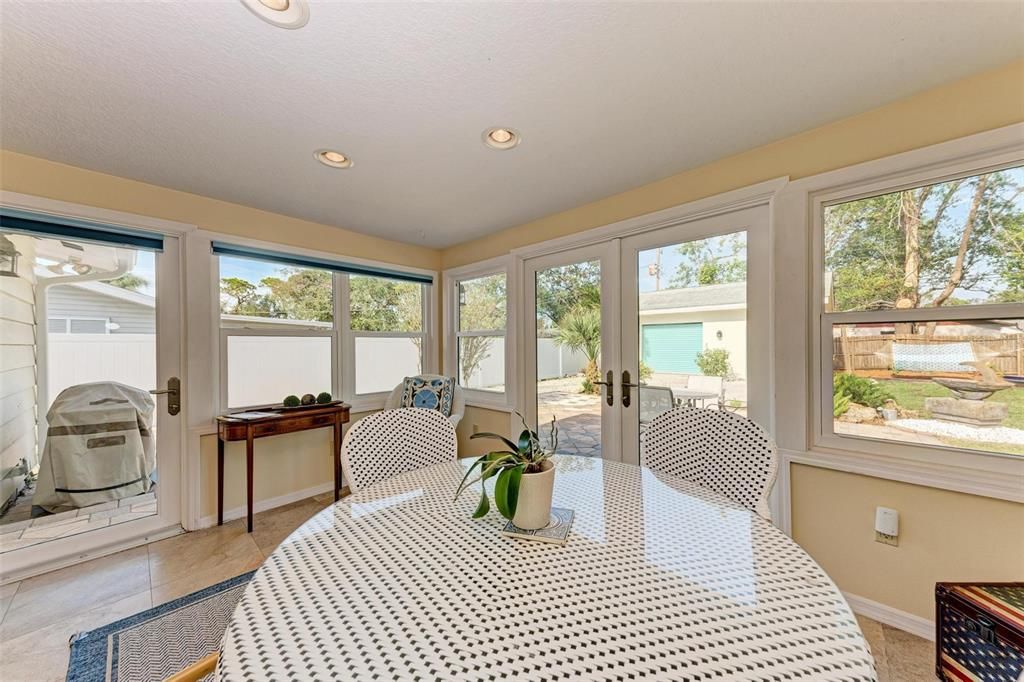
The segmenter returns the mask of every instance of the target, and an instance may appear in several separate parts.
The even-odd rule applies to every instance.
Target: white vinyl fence
[[[104,381],[114,381],[145,390],[156,388],[156,359],[155,334],[50,334],[47,339],[48,347],[48,398],[51,403],[61,391],[70,386],[86,383]]]
[[[586,364],[586,356],[582,353],[570,351],[555,344],[554,340],[541,337],[538,341],[537,356],[538,379],[542,380],[574,375],[579,373]],[[468,382],[467,388],[491,388],[504,385],[505,340],[500,338],[494,338],[488,349],[488,354],[483,360]]]

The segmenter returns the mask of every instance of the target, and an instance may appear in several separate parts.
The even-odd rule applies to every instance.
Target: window
[[[1010,455],[1024,455],[1024,289],[1024,166],[1015,166],[855,199],[826,202],[820,216],[823,237],[822,318],[822,425],[825,436],[854,437]]]
[[[287,395],[317,394],[326,391],[337,394],[333,359],[336,347],[333,273],[324,270],[306,269],[257,260],[222,255],[219,260],[222,355],[225,367],[223,395],[224,408],[233,409],[280,403]]]
[[[507,315],[507,287],[505,273],[498,273],[457,282],[457,327],[456,332],[457,354],[457,375],[459,384],[467,388],[501,393],[505,390],[506,377],[505,368],[505,335]]]
[[[52,334],[107,334],[111,331],[112,326],[109,320],[104,318],[74,318],[52,317],[48,319],[48,332]]]
[[[426,342],[423,285],[372,276],[354,275],[349,277],[349,314],[354,353],[354,394],[361,395],[390,391],[408,376],[414,376],[423,372],[424,349]]]
[[[403,280],[398,272],[393,277],[352,274],[338,270],[343,264],[253,250],[255,255],[226,255],[243,248],[214,243],[214,253],[219,253],[222,409],[236,410],[280,403],[288,395],[316,394],[327,391],[346,400],[389,392],[405,377],[429,371],[429,297],[425,282]],[[380,408],[377,397],[360,408]],[[306,267],[306,262],[325,264],[326,268]]]

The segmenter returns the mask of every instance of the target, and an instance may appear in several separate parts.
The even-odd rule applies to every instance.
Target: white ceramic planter
[[[516,510],[512,520],[515,526],[528,530],[534,530],[542,528],[548,525],[550,519],[554,476],[555,472],[554,463],[549,459],[543,463],[544,468],[540,473],[524,474],[521,479]]]

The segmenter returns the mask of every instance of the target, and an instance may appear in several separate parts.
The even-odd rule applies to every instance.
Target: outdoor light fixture
[[[493,127],[484,131],[482,138],[484,143],[491,148],[499,150],[507,150],[515,147],[519,144],[521,137],[519,133],[513,129],[502,127]]]
[[[723,336],[723,334],[722,330],[717,330],[716,334],[716,338],[719,340],[722,340]]]
[[[22,255],[17,250],[14,244],[5,235],[0,235],[0,276],[13,277],[18,277],[18,258]]]

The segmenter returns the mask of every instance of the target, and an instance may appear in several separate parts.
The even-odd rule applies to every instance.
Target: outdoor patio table
[[[569,542],[559,545],[508,538],[498,533],[505,521],[494,512],[479,521],[469,518],[478,500],[473,490],[456,501],[453,494],[468,462],[454,462],[403,474],[367,488],[323,510],[289,536],[256,573],[237,606],[223,640],[216,678],[223,681],[305,679],[463,679],[662,678],[876,680],[873,660],[855,618],[834,583],[796,543],[759,516],[705,488],[632,465],[593,458],[557,456],[554,505],[576,510]]]
[[[694,406],[697,400],[705,401],[711,399],[717,399],[719,394],[715,392],[693,389],[672,387],[673,396],[682,403],[690,406]]]

